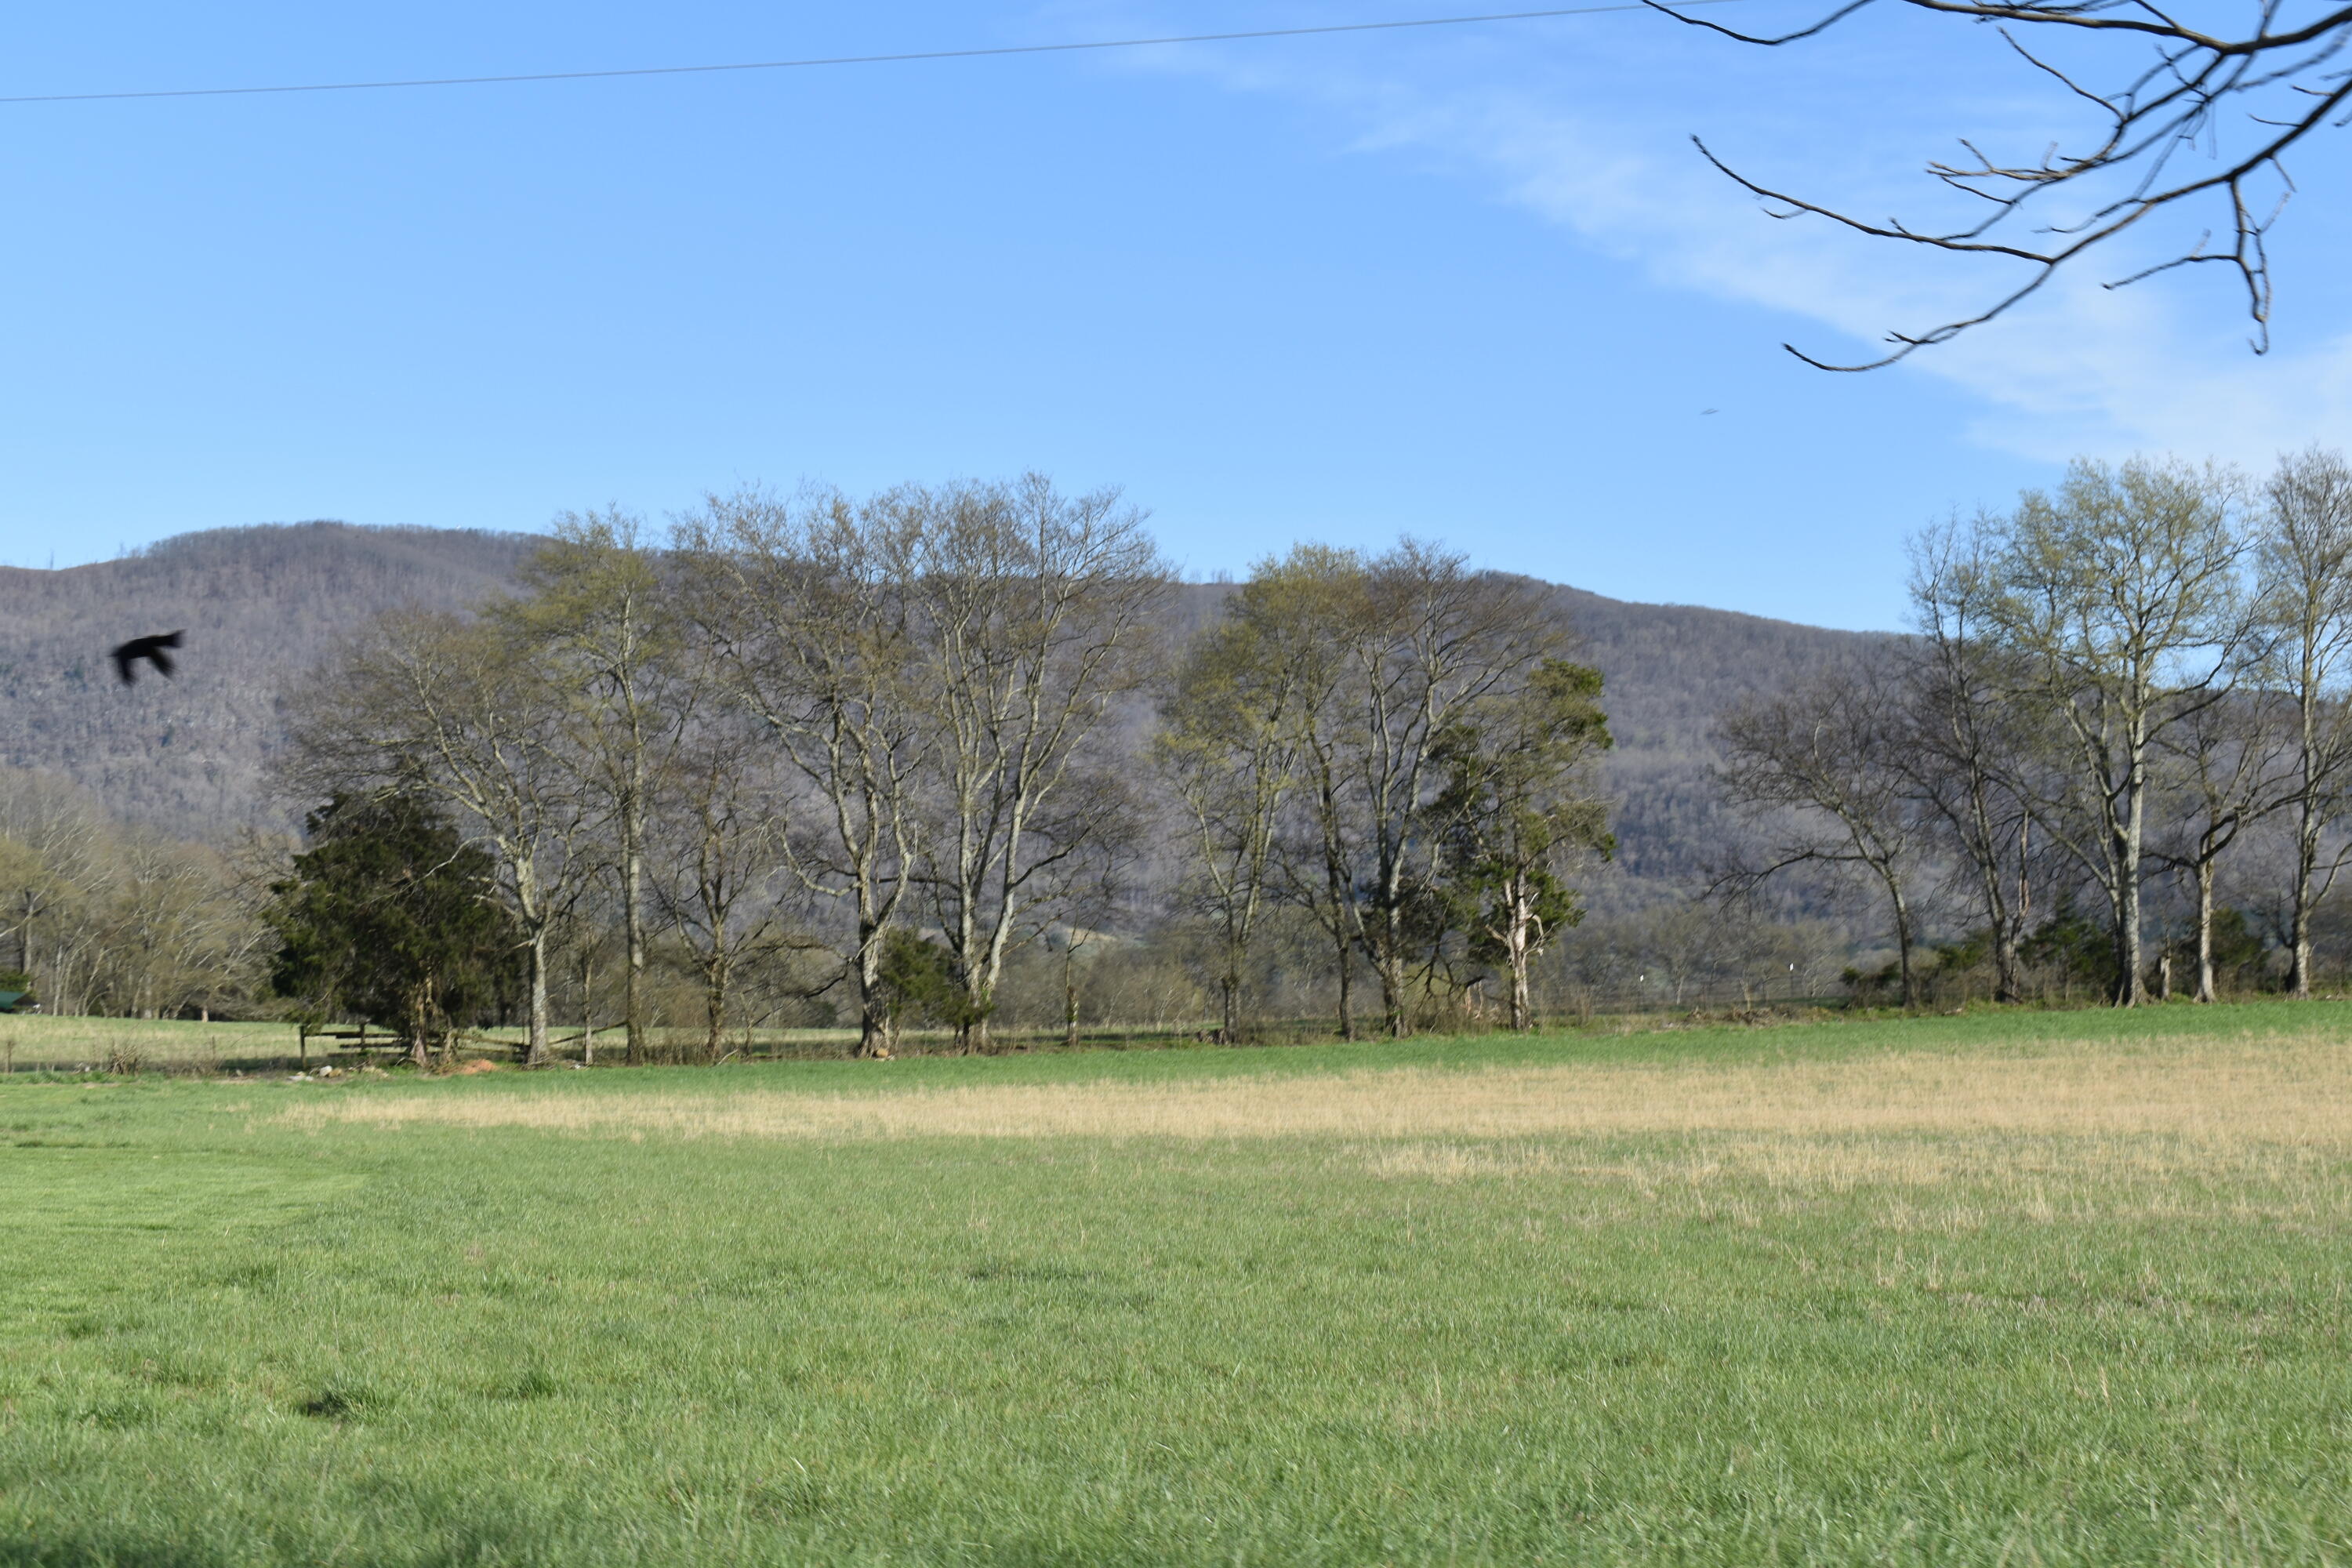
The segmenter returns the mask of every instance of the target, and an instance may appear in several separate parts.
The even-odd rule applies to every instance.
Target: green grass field
[[[1949,1018],[1621,1036],[356,1081],[0,1079],[0,1564],[1204,1563],[2270,1563],[2352,1561],[2352,1005]]]

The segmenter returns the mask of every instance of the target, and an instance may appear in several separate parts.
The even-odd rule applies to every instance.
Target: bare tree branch
[[[2302,139],[2352,105],[2352,72],[2323,69],[2352,43],[2352,5],[2340,5],[2300,25],[2273,31],[2284,0],[2260,0],[2255,26],[2234,37],[2196,29],[2141,0],[2031,0],[2014,5],[1972,0],[1891,0],[1928,12],[1995,24],[2022,60],[2097,110],[2106,122],[2095,146],[2071,154],[2053,144],[2032,163],[2000,163],[1965,137],[1966,163],[1930,163],[1925,171],[1941,184],[1987,201],[1992,209],[1976,223],[1948,229],[1919,229],[1894,218],[1873,222],[1750,179],[1693,138],[1710,164],[1759,198],[1780,205],[1774,216],[1818,216],[1865,235],[1950,252],[2018,259],[2033,268],[2030,277],[1979,310],[1917,331],[1889,331],[1893,352],[1859,363],[1832,363],[1784,343],[1788,352],[1816,368],[1847,373],[1881,368],[2002,316],[2075,260],[2111,243],[2152,215],[2212,203],[2224,208],[2192,247],[2103,283],[2114,289],[2189,265],[2217,264],[2234,271],[2245,292],[2255,353],[2267,353],[2273,291],[2267,238],[2294,187],[2284,157]],[[2086,85],[2021,44],[2011,25],[2122,35],[2152,47],[2155,58],[2120,87],[2104,89]],[[2124,188],[2102,192],[2080,218],[2034,229],[2041,239],[2013,241],[1993,234],[1998,226],[2030,222],[2029,204],[2055,189],[2092,190],[2102,176],[2120,178]],[[1813,37],[1880,0],[1850,0],[1811,26],[1777,36],[1749,35],[1652,0],[1642,2],[1678,21],[1747,44],[1771,48]],[[2264,133],[2231,153],[2221,151],[2235,107]],[[2200,174],[2176,172],[2177,153],[2204,146],[2218,166]],[[2275,202],[2261,199],[2249,186],[2269,175],[2284,187]],[[2209,248],[2217,231],[2230,236],[2219,248]]]

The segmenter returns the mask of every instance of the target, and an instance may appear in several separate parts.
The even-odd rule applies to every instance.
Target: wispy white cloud
[[[2352,436],[2352,331],[2253,355],[2233,297],[2206,278],[2185,276],[2111,290],[2101,272],[2063,272],[2006,319],[1916,356],[1898,373],[1937,376],[1965,388],[1985,405],[1972,434],[1986,444],[2036,458],[2163,447],[2263,465],[2278,449]],[[1813,220],[1775,220],[1747,201],[1727,200],[1714,172],[1611,147],[1612,127],[1517,101],[1483,104],[1477,118],[1423,115],[1411,133],[1488,165],[1510,198],[1664,282],[1801,317],[1828,330],[1798,345],[1825,357],[1870,355],[1891,329],[1915,331],[1974,311],[2021,272],[1906,253]]]
[[[2018,274],[1848,234],[1819,220],[1776,221],[1694,155],[1684,137],[1692,121],[1730,126],[1744,156],[1794,169],[1861,210],[1918,212],[1925,192],[1906,136],[1971,126],[2027,143],[2058,133],[2036,120],[2051,107],[2000,74],[1956,68],[1898,101],[1881,89],[1890,45],[1882,37],[1799,64],[1776,53],[1761,75],[1751,54],[1731,62],[1685,35],[1633,34],[1622,28],[1577,39],[1576,53],[1539,58],[1491,39],[1374,56],[1183,54],[1142,68],[1202,73],[1230,90],[1287,96],[1327,111],[1361,152],[1435,159],[1659,283],[1789,316],[1800,346],[1828,358],[1870,358],[1890,330],[1916,331],[1975,310]],[[2063,274],[2009,317],[1879,374],[1935,376],[1967,391],[1982,408],[1969,434],[1986,447],[2039,459],[2161,448],[2264,467],[2279,449],[2352,439],[2352,323],[2299,321],[2266,358],[2250,353],[2242,312],[2216,269],[2191,269],[2119,290],[2100,287],[2112,271]],[[2343,239],[2346,226],[2302,216],[2288,243],[2326,247]],[[1694,69],[1721,70],[1721,81],[1693,80]]]

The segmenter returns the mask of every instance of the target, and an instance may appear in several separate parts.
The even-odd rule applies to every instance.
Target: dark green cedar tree
[[[508,915],[483,897],[494,872],[488,854],[465,842],[456,827],[416,794],[397,791],[383,795],[339,795],[306,822],[310,848],[294,858],[294,876],[275,885],[268,917],[282,943],[271,975],[276,991],[313,1018],[353,1016],[384,1024],[399,1035],[416,1066],[450,1057],[460,1024],[493,1010],[501,994],[511,994],[522,962],[518,936]]]

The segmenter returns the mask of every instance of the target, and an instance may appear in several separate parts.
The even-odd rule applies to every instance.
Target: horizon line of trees
[[[1538,586],[1411,538],[1379,554],[1307,545],[1261,563],[1216,622],[1180,648],[1162,631],[1172,577],[1135,510],[1110,489],[1069,497],[1033,474],[1010,482],[898,488],[858,500],[835,492],[713,496],[659,537],[621,512],[565,516],[509,595],[465,616],[396,611],[377,618],[295,693],[286,787],[312,806],[310,843],[268,911],[284,946],[276,984],[315,1016],[362,1013],[402,1029],[418,1056],[446,1043],[508,964],[534,1064],[550,1055],[552,993],[568,963],[611,945],[629,1059],[646,1054],[646,960],[657,939],[698,981],[709,1052],[717,1055],[746,972],[856,1019],[860,1055],[885,1055],[906,1019],[953,1029],[961,1049],[986,1049],[1010,969],[1043,951],[1059,960],[1075,1037],[1079,954],[1120,924],[1192,921],[1226,1041],[1251,1028],[1254,950],[1275,926],[1319,931],[1344,1037],[1362,1033],[1366,979],[1391,1037],[1500,983],[1512,1026],[1533,1027],[1530,966],[1579,915],[1572,869],[1612,847],[1592,763],[1609,743],[1598,672],[1568,659],[1568,631]],[[447,900],[460,883],[487,917],[457,921]],[[1137,910],[1153,888],[1171,907]]]
[[[2012,510],[1952,521],[1913,540],[1912,630],[1874,653],[1734,707],[1718,727],[1723,789],[1758,822],[1759,841],[1724,865],[1713,890],[1740,897],[1788,875],[1823,870],[1867,884],[1886,919],[1902,1003],[1921,1001],[1923,931],[1932,911],[1967,928],[1961,947],[1985,955],[1997,999],[2021,1000],[2033,946],[2094,948],[2111,1001],[2127,1007],[2171,993],[2174,944],[2147,945],[2150,894],[2166,887],[2185,914],[2195,999],[2215,998],[2219,946],[2246,963],[2246,904],[2257,910],[2284,965],[2278,988],[2300,997],[2313,989],[2315,922],[2352,852],[2352,471],[2341,453],[2315,449],[2285,457],[2261,484],[2228,468],[2141,458],[2114,467],[2080,459],[2054,490],[2027,490]]]
[[[1614,847],[1598,767],[1612,745],[1601,684],[1544,588],[1412,538],[1375,553],[1307,544],[1260,563],[1196,631],[1172,630],[1171,578],[1136,511],[1109,491],[1066,497],[1040,478],[846,495],[716,495],[658,533],[616,511],[565,517],[507,592],[458,615],[395,609],[361,629],[287,700],[292,731],[278,784],[307,832],[220,851],[124,828],[60,780],[0,771],[0,951],[51,1010],[201,1016],[215,1009],[385,1026],[422,1062],[487,1026],[523,1026],[528,1060],[615,1029],[633,1061],[679,1055],[654,1038],[693,1019],[704,1060],[756,1026],[853,1023],[860,1054],[885,1055],[913,1027],[989,1050],[999,1031],[1133,1022],[1237,1042],[1309,1016],[1340,1037],[1496,1024],[1519,1028],[1602,997],[1819,994],[1844,962],[1855,997],[2059,996],[2092,984],[2123,1005],[2169,994],[2176,963],[2199,997],[2249,981],[2303,995],[2342,942],[2339,878],[2352,846],[2352,477],[2340,455],[2308,451],[2257,486],[2227,470],[2153,459],[2074,466],[2063,485],[1914,541],[1914,627],[1722,713],[1715,786],[1747,816],[1689,904],[1604,901],[1605,918],[1569,940]],[[1837,923],[1861,891],[1886,945]]]

